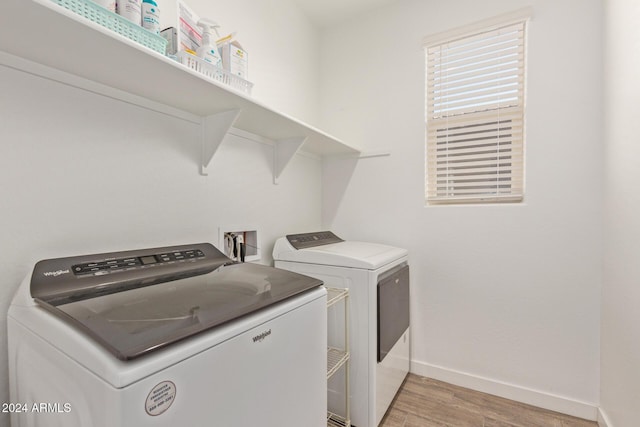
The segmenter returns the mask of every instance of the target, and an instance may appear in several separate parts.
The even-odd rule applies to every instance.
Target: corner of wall
[[[603,409],[602,408],[598,408],[598,413],[597,422],[599,427],[614,427],[612,423],[610,422]]]

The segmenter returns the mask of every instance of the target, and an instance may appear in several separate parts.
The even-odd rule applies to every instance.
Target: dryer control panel
[[[303,249],[318,246],[342,242],[345,241],[330,231],[321,231],[319,232],[315,232],[298,234],[288,235],[286,237],[290,244],[296,249]]]

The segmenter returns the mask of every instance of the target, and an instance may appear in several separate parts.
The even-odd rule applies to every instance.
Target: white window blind
[[[425,46],[427,61],[427,145],[426,151],[427,169],[427,184],[426,195],[428,203],[459,203],[513,201],[522,200],[524,183],[524,152],[525,20],[507,25],[499,26]]]

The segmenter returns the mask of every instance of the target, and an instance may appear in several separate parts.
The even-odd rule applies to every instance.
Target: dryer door
[[[381,362],[400,338],[409,326],[409,265],[401,265],[383,274],[379,278],[377,288],[377,336],[378,340],[377,345],[377,361]]]

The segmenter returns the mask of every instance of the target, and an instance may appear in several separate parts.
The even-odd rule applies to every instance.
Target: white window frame
[[[525,89],[526,61],[526,39],[527,25],[532,15],[530,7],[518,11],[425,38],[423,44],[426,60],[426,154],[425,195],[427,204],[451,204],[519,202],[524,198]]]

